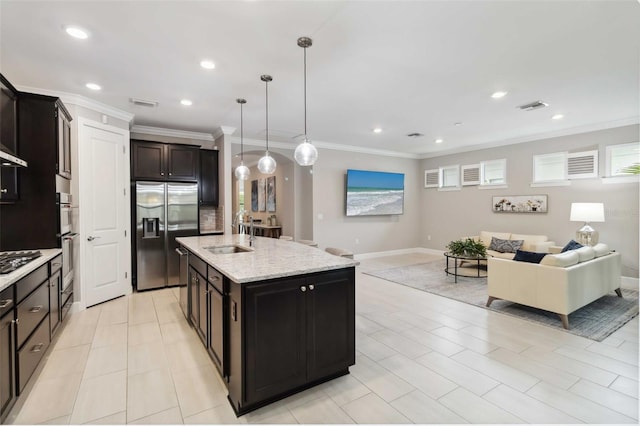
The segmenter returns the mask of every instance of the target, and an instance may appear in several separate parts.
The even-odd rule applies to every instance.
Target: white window
[[[453,166],[443,167],[439,168],[439,177],[440,175],[439,184],[439,188],[444,189],[451,189],[460,187],[460,167],[457,165]]]
[[[636,143],[631,143],[629,144],[611,145],[606,147],[606,156],[607,176],[626,176],[634,174],[630,168],[633,166],[640,166],[640,144]]]
[[[502,185],[506,184],[506,159],[501,159],[495,160],[481,162],[480,167],[480,185],[484,186],[487,185]]]
[[[567,181],[567,152],[558,152],[547,154],[533,156],[533,183],[552,182]]]

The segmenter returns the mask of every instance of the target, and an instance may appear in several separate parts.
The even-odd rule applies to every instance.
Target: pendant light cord
[[[304,128],[305,140],[307,140],[308,139],[307,134],[307,81],[306,60],[306,47],[302,50],[304,50]]]
[[[267,154],[269,150],[268,147],[268,81],[265,81],[265,92],[266,112],[266,148]]]
[[[243,105],[244,104],[240,103],[241,107],[241,162],[243,165]]]

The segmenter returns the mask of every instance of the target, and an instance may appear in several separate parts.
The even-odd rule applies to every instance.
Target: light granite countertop
[[[52,249],[39,249],[42,255],[14,271],[8,274],[0,276],[0,291],[4,290],[8,286],[18,281],[49,261],[62,252],[62,250],[58,248]]]
[[[186,237],[176,237],[176,241],[233,281],[239,283],[245,283],[283,277],[292,276],[345,268],[357,266],[359,262],[355,260],[332,255],[320,249],[295,242],[263,237],[256,237],[253,247],[249,247],[249,236],[242,234]],[[224,254],[212,254],[206,247],[226,246],[235,245],[252,250],[247,252]]]

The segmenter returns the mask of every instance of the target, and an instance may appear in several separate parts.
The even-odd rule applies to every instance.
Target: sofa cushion
[[[487,250],[487,257],[494,257],[503,259],[507,259],[512,260],[515,254],[516,253],[504,253],[492,250]]]
[[[542,265],[561,267],[566,267],[574,265],[578,263],[579,259],[579,255],[575,250],[571,250],[563,253],[553,254],[549,254],[544,257],[540,262],[541,266]]]
[[[502,253],[514,253],[523,246],[523,240],[509,240],[492,237],[491,242],[488,248]]]
[[[546,255],[545,253],[540,253],[532,252],[521,250],[517,250],[513,259],[515,261],[520,261],[532,263],[540,263],[541,261]]]
[[[592,247],[596,258],[599,257],[609,254],[611,252],[607,244],[603,243],[598,243]]]
[[[536,243],[539,243],[548,241],[548,237],[545,235],[540,235],[518,234],[511,234],[511,240],[522,240],[524,241],[521,249],[527,251],[535,251]]]
[[[565,252],[570,250],[574,250],[583,247],[583,245],[579,243],[572,239],[562,248],[561,252]]]
[[[592,259],[595,258],[595,252],[593,248],[588,246],[585,246],[580,248],[575,250],[575,251],[579,256],[579,262],[584,262]]]
[[[481,231],[479,237],[480,242],[484,244],[487,248],[490,245],[492,237],[494,237],[502,239],[509,239],[511,235],[510,233],[505,233],[486,231]]]

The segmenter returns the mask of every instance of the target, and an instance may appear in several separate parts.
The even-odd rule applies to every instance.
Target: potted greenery
[[[486,257],[486,247],[482,243],[471,238],[467,238],[449,242],[447,246],[449,253],[455,256],[476,257]]]

